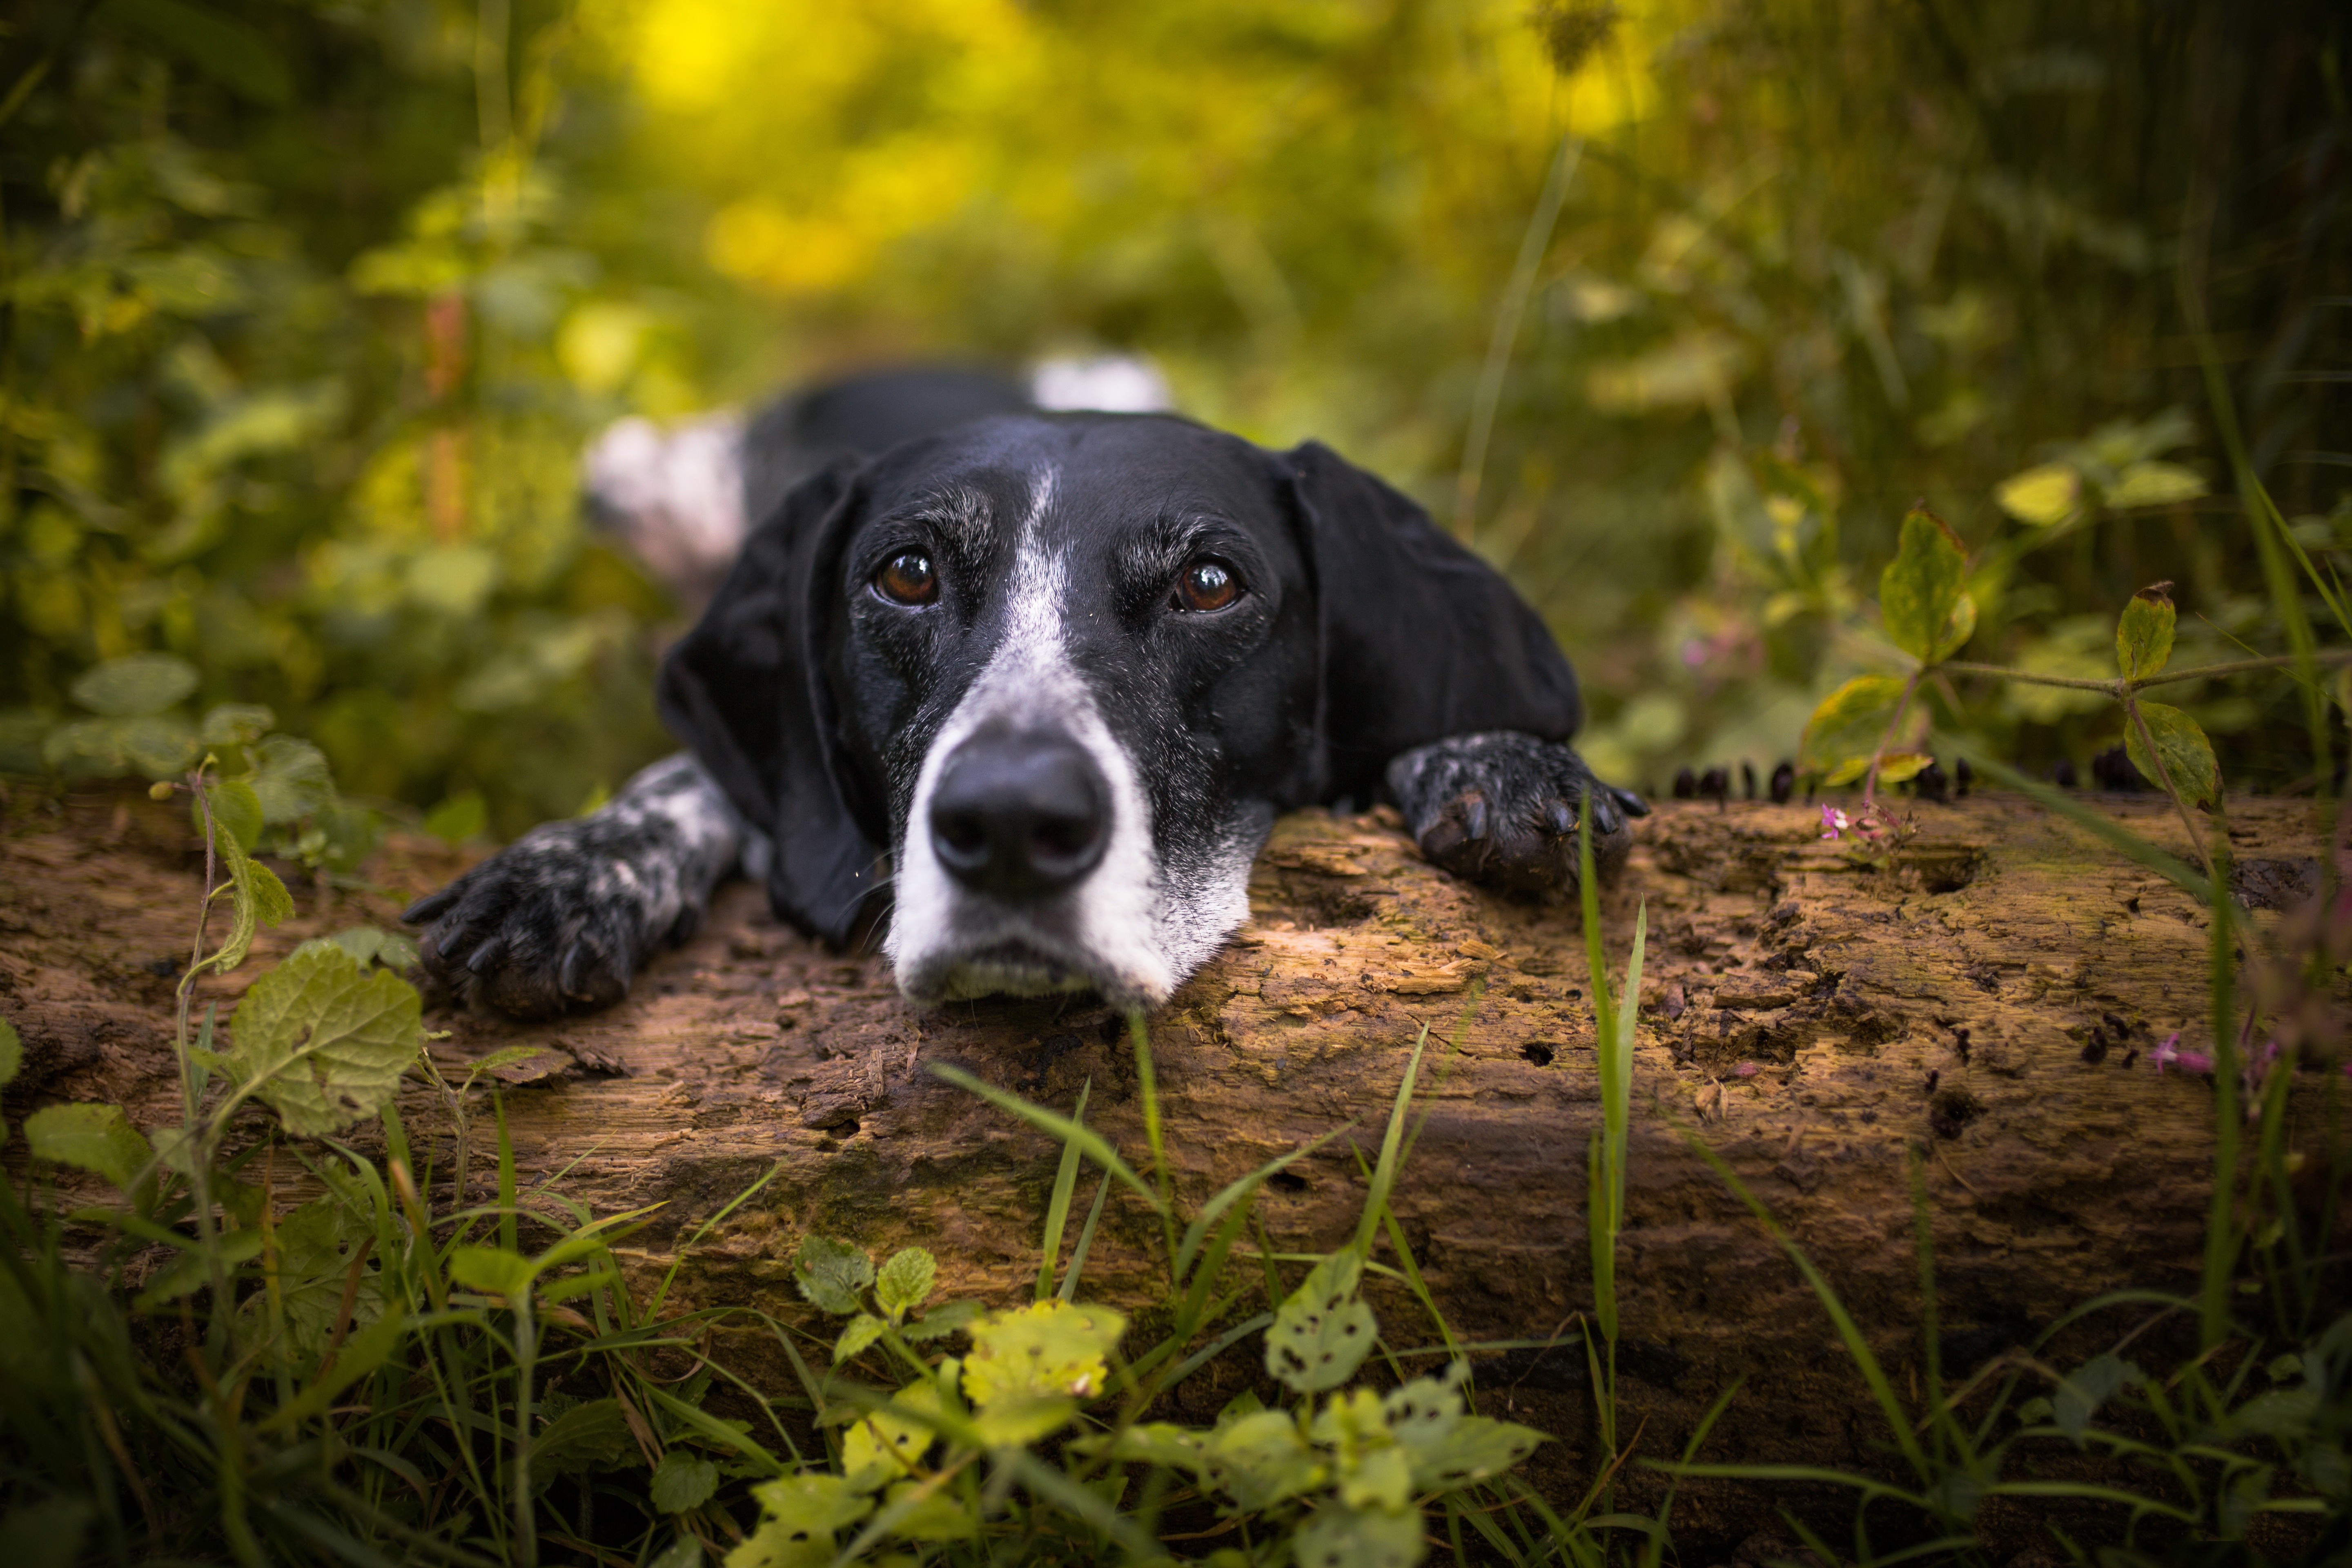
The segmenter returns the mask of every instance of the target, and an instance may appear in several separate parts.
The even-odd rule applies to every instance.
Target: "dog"
[[[849,946],[877,933],[912,1002],[1089,990],[1120,1009],[1161,1005],[1246,921],[1248,867],[1282,811],[1393,802],[1426,858],[1453,873],[1511,894],[1556,900],[1575,890],[1582,817],[1604,877],[1625,861],[1641,798],[1597,781],[1570,744],[1582,715],[1575,675],[1543,623],[1496,572],[1444,534],[1412,500],[1315,442],[1276,452],[1172,415],[1052,412],[1018,406],[908,434],[873,455],[845,451],[792,483],[749,536],[697,623],[666,657],[657,693],[664,721],[690,750],[650,765],[592,815],[543,826],[408,910],[427,970],[459,998],[529,1017],[610,1005],[653,954],[693,931],[719,880],[737,870],[763,881],[777,914],[809,935]]]

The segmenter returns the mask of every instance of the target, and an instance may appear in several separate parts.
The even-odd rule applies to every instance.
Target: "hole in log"
[[[1960,890],[1970,885],[1978,875],[1982,858],[1975,849],[1964,848],[1952,850],[1916,852],[1905,858],[1917,875],[1922,890],[1931,894],[1943,894]]]
[[[1288,1171],[1279,1171],[1273,1173],[1268,1179],[1271,1185],[1282,1192],[1295,1194],[1306,1192],[1310,1184],[1307,1178]]]
[[[1520,1054],[1524,1059],[1538,1067],[1549,1067],[1555,1058],[1555,1050],[1552,1046],[1539,1042],[1529,1042],[1522,1047]]]
[[[1971,1092],[1960,1087],[1939,1089],[1930,1098],[1928,1118],[1930,1128],[1939,1138],[1956,1139],[1967,1124],[1984,1114],[1985,1107]]]

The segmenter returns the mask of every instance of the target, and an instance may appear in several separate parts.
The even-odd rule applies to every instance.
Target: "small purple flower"
[[[2160,1076],[2168,1063],[2185,1072],[2211,1073],[2213,1061],[2208,1054],[2183,1050],[2179,1047],[2179,1033],[2175,1031],[2151,1053],[2151,1063]]]
[[[1838,840],[1852,825],[1845,814],[1824,802],[1821,808],[1822,826],[1823,830],[1820,836],[1822,840]]]
[[[1734,1070],[1736,1076],[1743,1079],[1754,1077],[1759,1069],[1755,1062],[1744,1061],[1737,1065]]]

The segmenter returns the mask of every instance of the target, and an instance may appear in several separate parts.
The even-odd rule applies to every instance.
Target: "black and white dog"
[[[1427,857],[1453,872],[1514,893],[1556,899],[1574,889],[1579,815],[1590,810],[1599,865],[1622,865],[1642,801],[1596,781],[1568,743],[1581,718],[1574,675],[1543,624],[1495,572],[1442,533],[1416,504],[1315,442],[1278,454],[1171,416],[1012,411],[918,435],[872,458],[846,454],[793,485],[749,537],[698,623],[667,657],[659,689],[664,720],[692,750],[648,767],[593,815],[541,826],[410,910],[427,967],[457,994],[526,1016],[610,1005],[655,951],[695,927],[717,882],[736,869],[764,880],[776,912],[806,931],[845,944],[879,929],[903,992],[916,1002],[1090,989],[1120,1007],[1163,1003],[1245,921],[1247,869],[1277,813],[1308,805],[1392,799]]]

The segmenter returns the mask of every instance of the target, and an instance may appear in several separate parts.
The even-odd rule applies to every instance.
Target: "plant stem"
[[[2300,655],[2289,654],[2263,657],[2161,673],[2136,679],[2097,679],[2046,675],[1997,665],[1955,660],[1943,662],[1937,668],[1958,674],[1979,675],[2040,685],[2100,692],[2120,699],[2126,691],[2200,679],[2217,679],[2270,669],[2294,668],[2305,662]],[[2310,662],[2324,666],[2352,663],[2352,648],[2315,650]]]
[[[227,1329],[233,1304],[228,1279],[215,1233],[209,1180],[212,1138],[200,1129],[201,1091],[187,1031],[194,984],[201,971],[211,901],[216,891],[218,827],[210,808],[202,763],[188,777],[205,825],[205,876],[189,968],[179,985],[174,1035],[183,1089],[182,1151],[189,1164],[198,1244],[207,1262],[212,1299],[212,1317],[206,1344],[217,1362],[226,1349]]]
[[[1453,531],[1455,538],[1466,542],[1475,531],[1477,497],[1507,366],[1538,267],[1549,244],[1565,193],[1583,153],[1581,139],[1564,136],[1553,159],[1547,182],[1530,217],[1498,310],[1485,365],[1475,395],[1456,488]]]
[[[1927,670],[1924,666],[1913,672],[1905,687],[1893,717],[1872,756],[1865,777],[1863,805],[1866,808],[1874,804],[1874,790],[1883,759],[1907,713],[1908,705]]]

